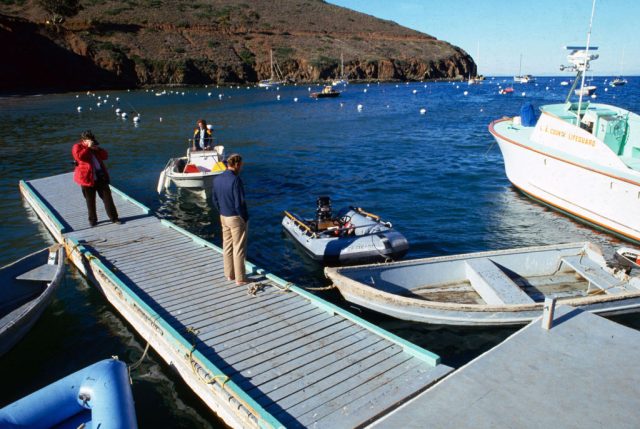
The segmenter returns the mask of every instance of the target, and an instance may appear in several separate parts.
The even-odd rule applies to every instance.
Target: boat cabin
[[[640,171],[640,137],[640,117],[632,112],[610,105],[591,103],[585,101],[579,106],[579,102],[568,102],[564,104],[548,105],[542,107],[541,112],[547,113],[572,125],[576,125],[594,136],[605,145],[629,168]]]

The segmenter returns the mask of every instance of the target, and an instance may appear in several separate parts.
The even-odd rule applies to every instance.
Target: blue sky
[[[568,45],[585,45],[592,5],[592,0],[398,0],[330,0],[331,3],[381,18],[394,21],[401,25],[426,33],[460,47],[469,53],[479,65],[479,74],[511,76],[518,73],[520,54],[523,54],[522,73],[538,75],[570,75],[566,72],[560,72],[558,66],[566,63],[566,52],[562,47]],[[600,58],[592,63],[592,70],[595,75],[618,75],[622,67],[624,75],[640,75],[640,44],[638,40],[637,22],[640,18],[640,0],[597,0],[591,39],[599,49]]]

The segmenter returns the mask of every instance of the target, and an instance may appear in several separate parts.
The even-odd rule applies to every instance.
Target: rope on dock
[[[335,288],[337,287],[333,284],[331,284],[331,285],[323,287],[303,287],[304,289],[314,291],[323,291],[330,290]]]
[[[138,368],[142,363],[146,357],[150,347],[150,341],[148,340],[143,353],[139,360],[132,364],[128,366],[128,372],[130,383],[133,384],[131,376],[131,372]],[[156,323],[157,319],[160,317],[157,313],[153,319],[152,318],[151,324],[154,329],[152,332],[152,336],[157,335],[158,327]]]
[[[264,283],[262,282],[253,282],[247,285],[247,294],[255,297],[257,293],[258,292],[264,289]]]
[[[147,354],[151,343],[147,342],[146,346],[142,355],[138,361],[129,366],[129,374],[139,366],[141,365]]]
[[[218,380],[223,389],[225,385],[230,379],[227,375],[223,374],[215,374],[211,375],[207,372],[204,369],[193,357],[193,353],[197,347],[193,344],[188,356],[191,367],[194,374],[200,379],[204,382],[209,385],[214,383]],[[201,375],[200,373],[201,371],[205,373],[205,376]],[[206,375],[209,379],[205,378]]]
[[[294,284],[290,282],[288,282],[282,287],[276,283],[271,283],[270,285],[276,288],[280,292],[284,293],[288,293],[290,291],[290,287]]]
[[[143,242],[145,241],[154,239],[154,237],[148,236],[143,236],[132,240],[107,244],[101,244],[99,248],[115,248],[128,245],[130,244]],[[95,244],[100,243],[103,243],[108,240],[97,241],[97,239]],[[85,244],[89,244],[89,242],[87,243],[83,243]]]
[[[223,389],[225,385],[230,379],[227,375],[223,374],[216,374],[210,375],[193,357],[193,353],[196,349],[196,341],[199,330],[191,326],[187,328],[186,332],[192,334],[193,340],[192,346],[189,352],[188,357],[189,362],[193,373],[200,379],[204,382],[209,385],[215,383],[217,379]],[[204,372],[205,376],[201,375],[200,372]]]

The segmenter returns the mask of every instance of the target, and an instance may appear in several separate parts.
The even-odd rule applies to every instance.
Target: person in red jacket
[[[118,213],[113,201],[109,185],[110,182],[109,175],[103,161],[107,159],[108,155],[107,151],[99,147],[99,144],[91,131],[87,130],[81,134],[81,140],[74,145],[72,149],[72,154],[76,164],[74,175],[74,181],[80,185],[87,205],[89,223],[92,227],[97,224],[96,201],[96,193],[102,199],[108,216],[113,223],[120,224]]]

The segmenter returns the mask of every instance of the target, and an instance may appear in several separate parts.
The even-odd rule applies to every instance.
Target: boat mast
[[[520,54],[520,59],[519,70],[518,77],[522,77],[521,69],[522,61],[522,54]]]
[[[273,52],[271,48],[270,53],[270,65],[271,75],[270,80],[273,81],[274,81],[274,75],[273,58]]]
[[[578,103],[577,117],[577,121],[580,122],[581,114],[582,101],[583,97],[585,80],[586,76],[586,69],[588,68],[589,60],[588,61],[589,53],[590,41],[593,21],[595,9],[596,0],[593,0],[592,6],[592,10],[590,20],[588,33],[587,37],[586,50],[585,54],[587,58],[585,62],[585,69],[582,73],[581,86],[579,98]]]
[[[340,77],[343,81],[344,79],[344,65],[343,58],[343,54],[341,51],[341,75]]]
[[[476,73],[476,77],[480,76],[479,72],[478,71],[478,67],[480,60],[480,44],[478,39],[477,44],[477,54]]]

